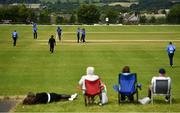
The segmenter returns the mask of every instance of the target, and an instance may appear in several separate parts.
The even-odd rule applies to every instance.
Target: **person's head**
[[[60,27],[57,28],[60,29]]]
[[[172,42],[169,42],[170,45],[172,45]]]
[[[16,30],[13,31],[16,32]]]
[[[161,76],[165,76],[166,72],[164,68],[160,68],[159,71],[159,75]]]
[[[87,67],[86,71],[87,75],[94,75],[94,67]]]
[[[130,73],[130,69],[129,66],[125,66],[124,68],[123,66],[122,73]]]
[[[51,35],[51,38],[55,37],[53,36],[55,35]]]
[[[30,92],[29,92],[25,99],[23,100],[23,104],[28,105],[35,104],[35,100],[36,96],[34,93]]]

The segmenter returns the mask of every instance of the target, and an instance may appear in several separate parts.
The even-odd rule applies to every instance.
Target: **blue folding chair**
[[[121,103],[121,95],[128,96],[126,97],[133,96],[135,93],[136,95],[136,99],[138,103],[138,88],[142,89],[141,88],[141,84],[137,84],[137,78],[136,73],[131,73],[127,75],[128,74],[125,74],[121,73],[120,75],[119,73],[119,77],[118,81],[119,85],[114,85],[113,88],[116,89],[114,90],[118,92],[118,103]]]

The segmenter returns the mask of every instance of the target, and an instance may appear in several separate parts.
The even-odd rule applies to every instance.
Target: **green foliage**
[[[111,10],[107,10],[109,11],[105,12],[106,17],[110,18],[109,19],[109,23],[117,23],[118,16],[118,12]]]
[[[173,24],[178,23],[179,25],[180,21],[180,4],[178,5],[176,5],[171,8],[169,13],[167,17],[167,21],[170,23],[175,23]]]
[[[166,18],[164,17],[160,17],[162,18],[157,18],[156,21],[157,24],[165,24],[166,22]]]
[[[139,8],[142,10],[146,10],[144,9],[151,10],[155,10],[165,8],[169,8],[171,6],[171,2],[168,0],[139,0]]]
[[[144,23],[143,24],[147,22],[147,20],[146,16],[140,16],[140,21],[139,19],[140,23]]]
[[[50,24],[50,18],[49,14],[47,10],[43,10],[42,12],[41,10],[41,14],[40,12],[38,23],[43,24]]]
[[[40,3],[40,0],[0,0],[0,4],[6,4],[19,3]]]
[[[64,23],[64,17],[62,16],[57,16],[56,18],[56,22],[57,24],[61,24]]]
[[[149,21],[149,23],[155,23],[156,22],[156,18],[153,16],[152,16]]]
[[[89,24],[98,23],[99,22],[100,14],[99,10],[98,10],[97,6],[93,5],[82,5],[78,10],[77,14],[78,16],[78,21],[81,23]]]
[[[69,23],[74,24],[76,21],[76,17],[74,13],[73,13],[70,18]]]
[[[20,5],[18,6],[4,6],[0,8],[0,20],[12,20],[14,24],[15,23],[26,23],[27,21],[28,18],[31,22],[32,21],[36,20],[36,16],[37,17],[35,13],[34,13],[32,9],[27,9],[24,5]]]

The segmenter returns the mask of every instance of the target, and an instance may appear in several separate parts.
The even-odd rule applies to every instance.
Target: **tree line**
[[[14,23],[27,23],[36,22],[40,24],[50,24],[51,19],[54,18],[57,25],[58,24],[87,24],[102,23],[106,23],[105,18],[109,17],[108,18],[108,23],[121,23],[123,22],[123,18],[122,17],[119,13],[120,12],[112,9],[114,8],[110,7],[100,7],[93,5],[82,5],[75,11],[69,14],[70,16],[70,18],[68,20],[65,18],[60,14],[54,14],[51,12],[47,9],[43,9],[38,11],[31,9],[26,8],[25,5],[20,5],[18,6],[8,6],[0,7],[0,20],[11,20],[13,24]],[[142,24],[151,23],[163,23],[180,24],[180,3],[179,5],[177,4],[170,8],[170,12],[167,14],[165,19],[163,18],[156,19],[155,17],[151,17],[148,21],[147,18],[144,16],[140,16],[139,24],[140,23],[144,23]],[[137,16],[140,12],[136,12]],[[53,18],[52,15],[52,13],[53,14]],[[128,11],[123,11],[126,12]]]

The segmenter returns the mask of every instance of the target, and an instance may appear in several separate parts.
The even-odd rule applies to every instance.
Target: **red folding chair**
[[[86,88],[84,96],[85,102],[85,106],[87,106],[89,104],[93,104],[95,99],[95,96],[99,96],[100,101],[101,99],[101,83],[99,79],[94,81],[85,80],[85,86]]]

